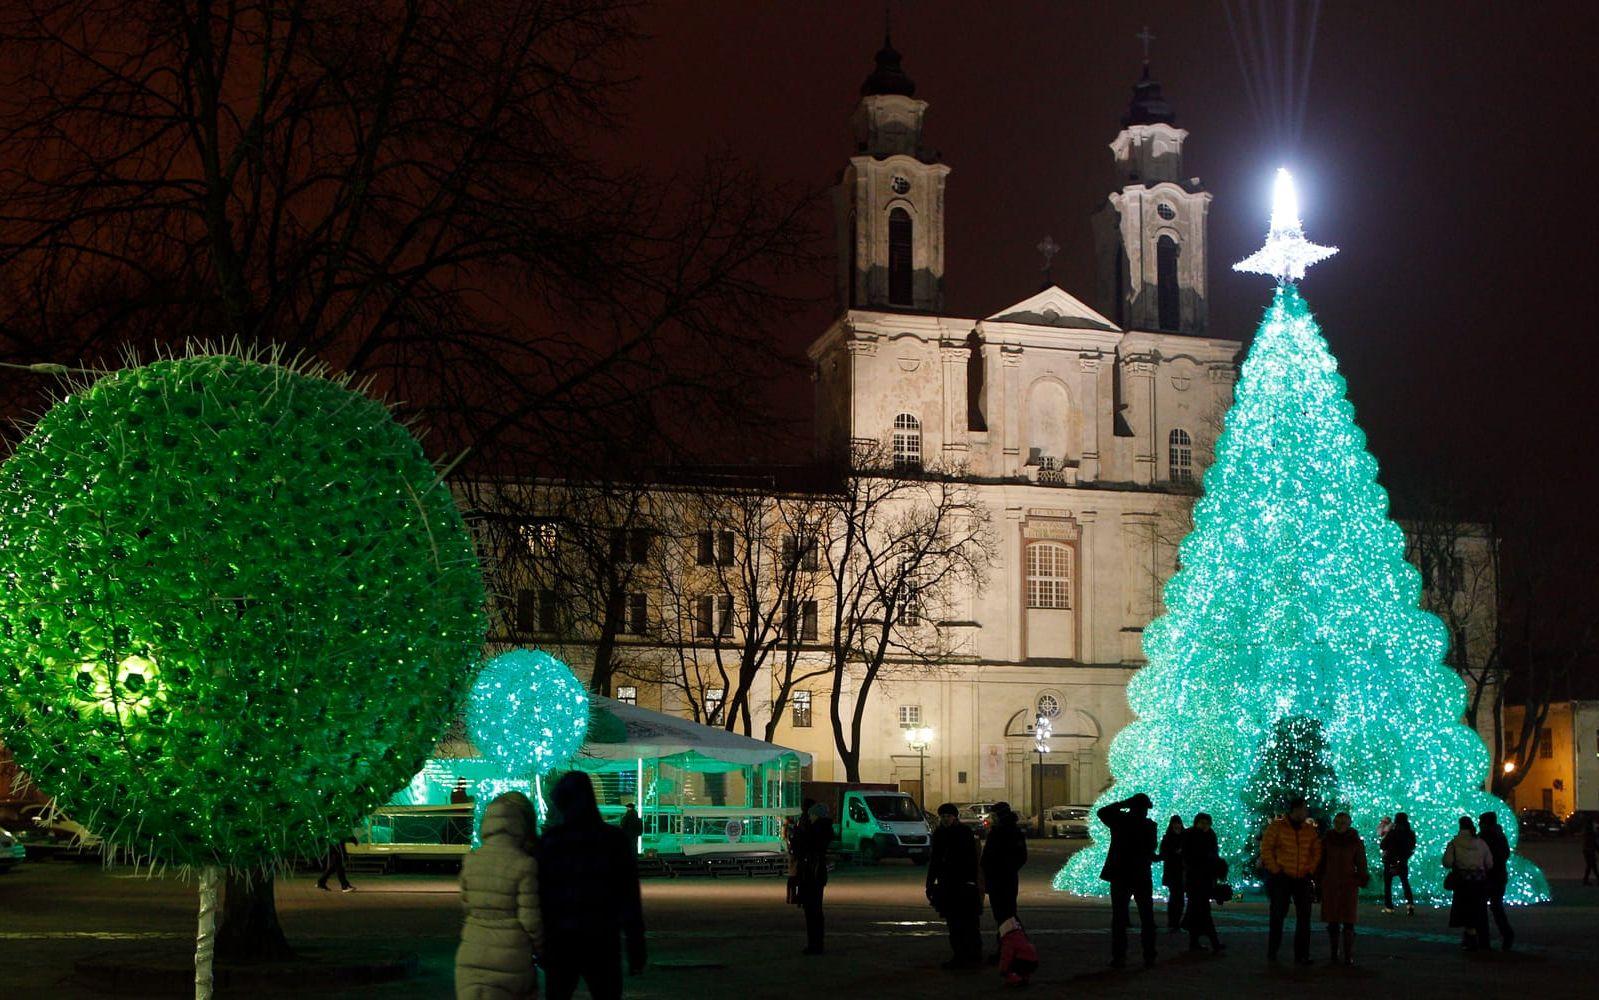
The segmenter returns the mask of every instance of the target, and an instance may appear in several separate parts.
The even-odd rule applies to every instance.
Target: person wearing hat
[[[950,802],[938,807],[939,827],[933,834],[926,883],[926,897],[947,923],[954,957],[942,966],[949,970],[978,968],[982,963],[980,924],[982,893],[979,884],[979,845],[973,830],[959,822],[958,808]]]
[[[1110,884],[1112,905],[1112,967],[1125,968],[1130,901],[1136,901],[1140,920],[1143,961],[1145,968],[1153,966],[1156,954],[1155,944],[1156,936],[1152,897],[1151,865],[1156,858],[1157,832],[1155,823],[1147,817],[1153,804],[1146,794],[1138,793],[1129,798],[1103,807],[1097,813],[1099,820],[1110,830],[1111,838],[1101,878]]]
[[[982,849],[981,868],[985,888],[996,927],[1017,916],[1017,900],[1019,892],[1019,874],[1027,859],[1027,842],[1018,824],[1018,817],[1006,802],[995,803],[991,811],[992,825]],[[997,950],[993,962],[998,963]]]

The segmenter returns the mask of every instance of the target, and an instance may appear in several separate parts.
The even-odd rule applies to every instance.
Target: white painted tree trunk
[[[199,904],[198,925],[195,958],[195,1000],[211,1000],[213,992],[213,965],[216,940],[219,876],[215,866],[206,866],[202,871],[199,886]]]

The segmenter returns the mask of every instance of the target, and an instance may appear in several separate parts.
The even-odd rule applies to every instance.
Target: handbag
[[[1456,869],[1451,869],[1445,878],[1443,887],[1447,891],[1456,891],[1460,889],[1462,881],[1459,871]]]

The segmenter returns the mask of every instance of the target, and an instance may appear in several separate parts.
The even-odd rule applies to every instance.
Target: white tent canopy
[[[577,769],[594,772],[632,770],[639,759],[660,759],[685,770],[718,771],[775,763],[785,757],[793,757],[801,767],[810,764],[813,758],[807,753],[592,694],[594,707],[615,717],[625,727],[626,737],[623,742],[599,742],[593,729],[580,754],[572,763]]]

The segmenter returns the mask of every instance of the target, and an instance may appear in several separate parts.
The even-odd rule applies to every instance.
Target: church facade
[[[862,777],[914,785],[925,763],[927,802],[1008,800],[1017,808],[1091,801],[1110,780],[1105,757],[1111,739],[1128,721],[1124,685],[1142,661],[1141,630],[1159,611],[1160,594],[1232,392],[1241,344],[1207,336],[1206,219],[1211,195],[1183,172],[1184,133],[1146,70],[1110,149],[1118,183],[1094,216],[1099,310],[1054,284],[987,317],[950,316],[941,308],[945,261],[944,207],[950,167],[926,155],[922,132],[927,110],[891,46],[884,45],[853,117],[856,146],[836,193],[840,314],[808,352],[816,370],[818,449],[836,456],[860,441],[881,441],[895,463],[962,475],[989,516],[997,551],[985,582],[946,610],[947,628],[967,631],[966,661],[918,676],[892,678],[872,695]],[[908,750],[901,730],[915,724],[934,733],[926,760]],[[1049,750],[1040,754],[1032,737],[1037,716],[1050,718]],[[825,771],[828,747],[807,744]],[[806,743],[801,733],[780,731],[779,742]]]

